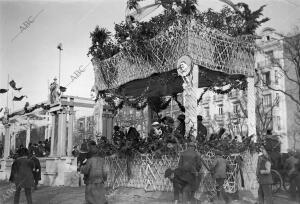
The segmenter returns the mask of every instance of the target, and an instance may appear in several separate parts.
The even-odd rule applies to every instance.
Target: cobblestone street
[[[41,186],[37,191],[33,191],[33,203],[36,204],[84,204],[84,187],[51,187]],[[110,204],[158,204],[160,203],[169,204],[173,203],[171,198],[173,197],[171,192],[146,192],[142,189],[120,188],[113,192],[108,196]],[[296,202],[291,202],[287,197],[287,195],[282,193],[275,196],[274,199],[274,204],[296,204]],[[231,201],[231,204],[250,204],[256,202],[250,196],[246,196],[242,193],[242,199],[249,201],[237,201],[235,200]],[[8,190],[9,186],[8,184],[2,184],[0,187],[0,196]],[[21,200],[20,204],[26,204],[25,194],[22,190],[21,196]],[[13,203],[13,195],[11,198],[4,202],[2,200],[0,204],[9,204]],[[212,202],[203,201],[202,204],[208,204]]]

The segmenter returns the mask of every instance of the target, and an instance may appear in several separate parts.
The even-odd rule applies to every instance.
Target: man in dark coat
[[[169,178],[173,185],[174,194],[174,198],[175,204],[177,204],[179,201],[179,195],[185,193],[189,194],[191,192],[192,186],[185,180],[183,180],[183,176],[185,173],[183,169],[181,168],[177,168],[173,170],[170,168],[168,168],[165,172],[165,178]]]
[[[10,177],[10,181],[15,183],[16,186],[16,190],[14,198],[14,204],[18,204],[20,199],[20,193],[22,188],[24,188],[27,201],[27,204],[32,204],[32,201],[31,188],[34,187],[34,179],[33,175],[34,163],[32,160],[28,159],[28,150],[25,148],[19,149],[19,153],[20,157],[15,160],[12,165],[11,173]]]
[[[188,149],[181,154],[179,162],[178,167],[182,169],[184,173],[182,174],[181,179],[188,182],[188,184],[191,186],[191,190],[188,196],[188,202],[190,202],[194,200],[194,195],[198,188],[201,180],[201,178],[199,173],[203,164],[208,169],[207,165],[204,162],[201,157],[199,153],[195,151],[196,145],[193,141],[188,144]]]
[[[271,161],[267,152],[264,146],[262,146],[261,149],[262,155],[258,158],[256,174],[259,185],[258,194],[258,198],[259,204],[273,204],[272,189],[273,180],[271,172]]]
[[[217,192],[217,196],[219,200],[223,199],[224,200],[226,204],[230,202],[228,195],[225,193],[224,184],[226,177],[226,172],[229,167],[229,163],[222,157],[222,152],[220,151],[216,151],[216,157],[212,164],[211,173],[212,173],[217,185],[216,188]]]
[[[202,123],[203,118],[201,117],[203,116],[199,115],[197,117],[197,138],[196,138],[199,144],[200,143],[201,143],[205,141],[207,137],[207,129]]]
[[[176,128],[174,132],[174,135],[177,139],[180,144],[183,144],[185,139],[185,134],[186,130],[185,123],[185,116],[184,114],[180,114],[177,118],[178,122],[179,122],[177,127]]]
[[[41,166],[38,158],[36,157],[35,152],[33,152],[31,158],[31,159],[34,163],[34,168],[33,173],[35,184],[35,190],[37,190],[37,186],[40,179],[41,181]]]
[[[107,201],[105,195],[106,192],[105,187],[105,183],[107,179],[108,173],[109,171],[108,166],[105,162],[104,158],[100,157],[97,149],[96,144],[94,141],[90,141],[88,148],[89,149],[89,153],[91,157],[83,162],[83,164],[80,168],[81,173],[85,175],[87,178],[86,182],[85,195],[85,199],[87,204],[107,204]]]

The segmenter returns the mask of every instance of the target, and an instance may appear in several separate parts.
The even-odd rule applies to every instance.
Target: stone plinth
[[[10,172],[13,161],[12,159],[0,159],[0,180],[4,180],[8,181],[10,176]]]

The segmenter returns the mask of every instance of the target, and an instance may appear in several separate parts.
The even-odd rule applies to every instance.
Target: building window
[[[207,118],[209,118],[209,107],[205,107],[204,110],[206,119]]]
[[[271,40],[270,39],[270,36],[266,36],[267,41]]]
[[[278,85],[279,83],[279,79],[278,72],[279,71],[275,70],[275,84]]]
[[[264,85],[270,85],[271,83],[270,76],[270,72],[267,72],[263,73],[263,81]]]
[[[223,115],[223,106],[218,106],[218,109],[219,115]]]
[[[271,106],[271,94],[266,94],[268,95],[264,95],[263,98],[263,105],[266,106]]]
[[[277,116],[276,119],[277,124],[276,125],[278,130],[281,130],[281,120],[280,116]]]
[[[276,102],[276,106],[279,107],[280,99],[279,93],[276,93],[276,100],[275,98]]]
[[[265,52],[265,54],[266,54],[268,59],[271,60],[274,58],[274,53],[273,50],[269,51]]]
[[[84,121],[80,121],[79,124],[79,130],[84,130]]]
[[[233,132],[236,133],[237,133],[239,129],[238,124],[233,124]]]
[[[239,112],[239,104],[233,104],[233,112],[234,114],[238,114]]]

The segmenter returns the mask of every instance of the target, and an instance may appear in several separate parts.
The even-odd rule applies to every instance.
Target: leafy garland
[[[136,98],[129,98],[125,96],[121,96],[111,91],[103,91],[99,92],[100,97],[102,98],[112,107],[114,114],[116,114],[118,110],[123,108],[124,106],[125,105],[136,109],[137,110],[143,110],[147,105],[158,115],[161,111],[166,109],[169,105],[173,97],[174,101],[175,100],[179,107],[182,112],[185,112],[185,108],[180,102],[177,98],[177,94],[173,94],[167,101],[165,97],[160,97],[156,96],[148,97],[147,96],[142,94],[140,97]]]
[[[140,154],[149,153],[158,156],[168,155],[172,154],[176,155],[184,148],[186,143],[190,141],[188,138],[183,141],[183,143],[173,142],[169,142],[162,138],[168,138],[170,135],[167,133],[163,133],[159,138],[148,140],[141,138],[140,137],[133,141],[129,142],[126,137],[120,142],[119,146],[115,144],[110,141],[104,136],[99,140],[98,145],[99,153],[103,156],[110,156],[114,154],[118,154],[119,156],[129,158],[127,157],[134,158],[134,154]],[[251,153],[260,151],[258,150],[264,142],[260,141],[256,143],[254,143],[251,136],[246,138],[244,138],[241,143],[235,140],[223,139],[217,139],[215,140],[202,142],[197,144],[197,150],[202,153],[205,154],[210,151],[214,152],[219,151],[224,155],[228,155],[241,153],[246,151],[250,151]]]
[[[207,76],[204,71],[199,70],[200,73],[199,73],[201,77],[202,77],[210,84],[212,84],[208,87],[204,88],[204,90],[201,94],[199,98],[197,100],[197,104],[198,104],[202,101],[203,97],[203,96],[207,91],[211,91],[217,94],[226,94],[230,93],[233,89],[246,90],[247,86],[247,81],[245,76],[241,76],[237,79],[233,79],[226,77],[222,76],[218,76],[216,80],[216,78],[213,79]],[[226,85],[229,85],[229,87],[225,89],[222,87]]]
[[[94,31],[90,33],[90,37],[92,40],[92,44],[87,54],[102,60],[112,57],[116,54],[123,48],[134,50],[142,55],[147,60],[151,62],[151,54],[144,42],[153,38],[173,24],[176,20],[181,19],[186,16],[198,19],[207,27],[217,29],[233,37],[250,34],[254,34],[256,29],[263,23],[269,20],[268,18],[258,19],[262,16],[263,8],[266,6],[261,6],[258,10],[254,11],[250,10],[248,5],[244,3],[239,3],[235,5],[231,5],[232,9],[226,5],[219,13],[211,9],[201,12],[196,9],[197,0],[188,0],[184,1],[178,0],[160,0],[161,3],[164,8],[164,13],[156,16],[145,22],[138,22],[131,16],[128,21],[115,24],[115,34],[113,38],[110,32],[104,28],[100,28],[97,26]],[[128,0],[127,4],[129,9],[138,9],[138,3],[144,0]],[[175,8],[172,6],[175,2]]]

